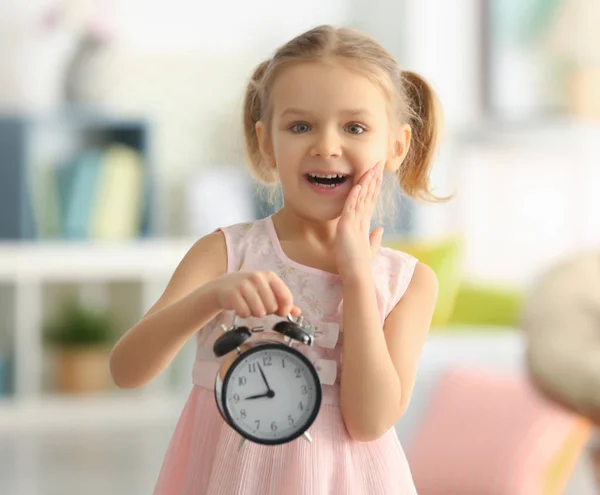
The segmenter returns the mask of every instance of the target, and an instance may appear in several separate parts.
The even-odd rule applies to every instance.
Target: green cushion
[[[446,325],[452,315],[457,294],[462,281],[462,244],[459,238],[452,237],[437,241],[414,241],[398,239],[384,240],[383,244],[390,248],[408,253],[427,265],[435,272],[438,279],[439,291],[431,327],[442,327]]]
[[[448,322],[449,325],[457,325],[462,327],[471,325],[475,326],[517,327],[524,303],[524,293],[516,288],[470,283],[466,283],[461,286],[455,299],[454,310]]]

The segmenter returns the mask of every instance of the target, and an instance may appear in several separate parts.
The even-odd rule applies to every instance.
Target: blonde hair
[[[371,38],[355,30],[324,25],[310,30],[291,40],[277,50],[272,59],[262,62],[254,71],[247,86],[244,103],[244,134],[246,153],[251,173],[260,182],[267,185],[277,183],[277,171],[263,162],[256,132],[256,122],[269,119],[269,94],[276,77],[284,69],[294,63],[331,60],[345,62],[364,72],[382,87],[395,106],[395,116],[399,123],[408,123],[412,130],[411,143],[407,154],[398,172],[398,178],[401,189],[409,197],[435,201],[442,199],[431,194],[429,183],[430,168],[438,146],[441,123],[441,109],[436,95],[428,83],[416,73],[402,70],[396,60],[384,48]]]

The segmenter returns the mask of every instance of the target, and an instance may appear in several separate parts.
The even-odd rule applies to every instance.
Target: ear
[[[255,125],[255,129],[259,146],[259,149],[265,165],[269,168],[276,168],[276,163],[272,152],[272,148],[270,143],[268,130],[266,124],[262,121],[258,121]]]
[[[391,150],[390,157],[386,163],[386,169],[391,172],[397,172],[407,155],[411,144],[412,130],[408,124],[406,124],[401,127],[391,143]]]

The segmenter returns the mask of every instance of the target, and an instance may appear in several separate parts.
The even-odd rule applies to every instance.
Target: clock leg
[[[238,447],[238,453],[242,449],[246,442],[246,439],[242,437],[241,436],[240,441]]]
[[[305,431],[303,434],[304,438],[309,442],[312,442],[312,438],[308,432],[309,431]]]

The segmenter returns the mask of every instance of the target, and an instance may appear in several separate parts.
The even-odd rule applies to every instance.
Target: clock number
[[[270,356],[263,356],[263,366],[271,366],[272,364],[272,357]]]
[[[256,367],[256,363],[249,363],[248,368],[249,366],[249,372],[251,373],[256,372],[257,368]]]
[[[288,422],[290,426],[293,426],[295,421],[292,415],[288,415]]]
[[[295,367],[295,374],[296,378],[300,378],[301,376],[301,370],[298,366],[296,369]]]
[[[240,416],[242,419],[246,419],[246,411],[247,410],[243,409],[241,410],[240,411]]]
[[[308,393],[308,389],[307,385],[302,385],[301,387],[301,391],[302,395],[307,395]]]
[[[234,395],[233,393],[233,399],[235,404],[237,404],[239,402],[240,398],[239,394],[235,393]]]
[[[285,358],[282,358],[282,368],[285,368]]]
[[[278,428],[276,422],[272,422],[271,425],[271,429],[273,432],[277,431]]]
[[[238,380],[239,386],[244,386],[246,383],[247,382],[246,377],[242,376],[240,377],[239,378],[239,382]]]
[[[302,402],[300,402],[298,406],[299,410],[302,411],[303,411],[304,407]]]
[[[260,420],[255,420],[256,425],[256,429],[257,431],[260,427]]]

